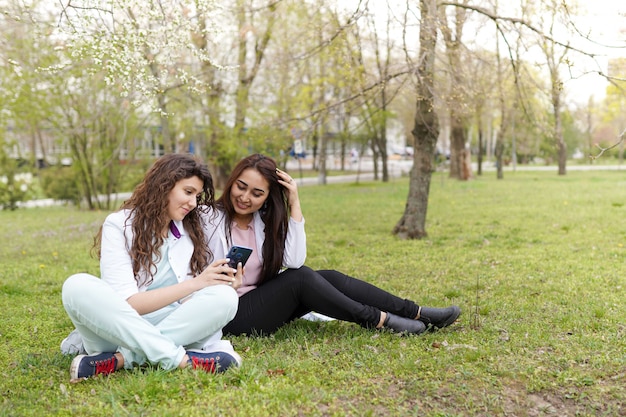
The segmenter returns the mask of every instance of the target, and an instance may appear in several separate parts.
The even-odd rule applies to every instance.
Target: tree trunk
[[[175,153],[175,142],[172,136],[170,129],[169,119],[169,115],[167,115],[167,101],[164,93],[159,93],[157,98],[159,105],[159,116],[161,132],[162,137],[164,153]]]
[[[479,112],[478,123],[477,121],[478,129],[478,140],[477,163],[477,175],[482,175],[482,167],[484,151],[484,134],[482,124],[482,119]]]
[[[376,139],[372,139],[371,143],[372,157],[373,166],[374,178],[376,180],[378,180],[379,176],[379,172],[378,161],[380,157],[378,144],[376,141]],[[386,158],[386,153],[385,156]]]
[[[387,160],[387,154],[386,150],[387,144],[387,133],[386,135],[387,127],[387,119],[388,118],[384,117],[381,123],[380,130],[380,146],[382,169],[382,182],[389,182],[389,174]],[[383,106],[382,111],[386,114],[386,107],[384,93],[383,91]]]
[[[557,146],[558,160],[558,175],[566,175],[567,151],[567,146],[564,140],[563,135],[561,111],[561,97],[560,82],[558,82],[558,78],[554,77],[555,81],[553,81],[553,91],[552,96],[554,116],[555,120],[554,133]]]
[[[450,150],[450,168],[449,177],[463,180],[467,179],[464,174],[465,168],[465,161],[466,157],[465,152],[465,145],[467,140],[465,134],[465,130],[462,120],[454,114],[455,112],[451,110],[452,114],[451,121]]]
[[[380,151],[380,157],[382,166],[383,178],[383,182],[388,182],[389,178],[388,154],[387,152],[386,146],[386,144],[385,147],[381,148]],[[375,179],[378,179],[378,173],[376,170],[375,175]],[[387,141],[385,138],[385,145]]]
[[[326,146],[327,148],[325,133],[326,135],[325,126],[325,122],[323,116],[320,120],[320,124],[317,128],[319,131],[319,136],[318,143],[319,149],[318,153],[319,157],[318,164],[318,185],[326,185],[327,181],[326,174],[326,161],[327,157]]]
[[[557,139],[558,149],[558,175],[566,175],[567,153],[567,146],[564,141],[561,129],[559,129],[559,138]],[[559,122],[560,125],[560,119]]]
[[[440,13],[441,31],[446,48],[445,51],[448,58],[448,66],[450,70],[451,84],[447,96],[447,106],[449,110],[450,119],[450,166],[449,177],[467,181],[472,174],[468,174],[469,167],[467,163],[468,157],[466,148],[468,119],[465,108],[467,98],[462,59],[462,45],[461,41],[463,29],[466,18],[466,11],[462,8],[454,8],[455,18],[451,23],[447,23],[446,8],[441,6]]]
[[[415,142],[414,151],[414,164],[410,174],[409,193],[404,213],[392,232],[402,239],[419,239],[427,236],[425,225],[427,211],[429,192],[433,169],[434,153],[438,136],[439,124],[434,109],[434,70],[437,35],[437,0],[420,0],[421,19],[420,36],[420,64],[417,69],[417,99],[414,126],[412,133]]]
[[[252,81],[252,77],[248,75],[247,58],[247,47],[248,41],[246,28],[248,24],[243,4],[239,5],[238,16],[238,21],[240,36],[238,42],[238,84],[236,92],[235,118],[234,129],[236,134],[242,133],[246,125],[245,121],[247,114],[249,102],[249,97],[250,85]]]
[[[495,147],[495,154],[497,173],[497,179],[504,179],[503,172],[503,162],[504,144],[504,140],[505,128],[504,117],[502,122],[501,127],[497,134],[497,137]]]

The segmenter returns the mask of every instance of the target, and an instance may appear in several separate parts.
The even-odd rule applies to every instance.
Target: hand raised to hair
[[[279,178],[279,182],[287,191],[288,199],[288,203],[290,210],[292,218],[297,221],[301,221],[303,217],[300,204],[298,193],[298,189],[296,181],[287,173],[277,168],[276,172]]]

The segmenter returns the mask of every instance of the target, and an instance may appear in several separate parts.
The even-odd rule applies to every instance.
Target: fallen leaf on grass
[[[285,370],[281,369],[275,370],[268,369],[270,370],[267,370],[267,374],[270,376],[280,376],[285,374]]]
[[[366,348],[373,352],[377,354],[379,353],[379,351],[376,347],[368,345],[366,345]]]
[[[503,329],[500,329],[500,335],[499,340],[504,341],[509,341],[510,339],[509,335],[507,330]]]

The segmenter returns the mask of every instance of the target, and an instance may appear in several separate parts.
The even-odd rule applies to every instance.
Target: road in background
[[[362,181],[374,180],[373,168],[373,161],[369,158],[362,158],[354,164],[347,160],[344,166],[345,175],[331,176],[326,176],[326,183],[352,182],[357,180]],[[318,185],[318,178],[309,176],[301,178],[299,174],[299,169],[311,171],[312,167],[312,159],[307,159],[297,160],[293,158],[287,161],[287,170],[292,176],[298,180],[298,184],[303,185]],[[407,177],[413,164],[412,159],[388,159],[388,169],[390,178]],[[619,170],[626,170],[626,166],[615,165],[575,164],[568,164],[567,171]],[[555,165],[518,165],[514,170],[512,166],[504,166],[504,172],[527,171],[554,171],[556,176],[559,168]],[[329,158],[326,167],[329,170],[341,171],[341,166],[340,161]],[[483,163],[482,172],[496,172],[495,164],[491,162]],[[475,176],[478,168],[476,163],[472,163],[472,172]],[[447,167],[441,165],[436,171],[447,171]],[[379,163],[379,177],[381,167]]]
[[[345,170],[346,174],[329,176],[326,177],[326,184],[374,180],[373,163],[370,158],[361,158],[357,163],[345,162]],[[297,160],[292,158],[287,161],[287,170],[297,181],[298,185],[319,185],[319,180],[317,176],[300,177],[299,169],[308,171],[312,170],[312,159]],[[388,162],[389,178],[407,177],[413,163],[412,159],[390,159]],[[626,168],[619,165],[577,165],[571,164],[567,166],[567,171],[617,170],[621,170]],[[17,203],[19,207],[29,208],[66,204],[52,199],[42,199]],[[553,171],[557,174],[558,168],[554,165],[518,165],[514,171]],[[342,170],[340,161],[329,158],[326,169],[336,171]],[[494,163],[483,163],[483,172],[495,172]],[[129,197],[131,193],[118,193],[115,197],[118,201],[122,201]],[[514,172],[513,166],[506,166],[504,172]],[[471,168],[474,176],[478,166],[474,163]],[[439,170],[444,171],[448,168],[442,166]]]

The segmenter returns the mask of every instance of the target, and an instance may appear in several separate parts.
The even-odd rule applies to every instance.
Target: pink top
[[[238,295],[241,296],[250,291],[256,288],[260,279],[261,269],[261,265],[257,251],[253,222],[251,221],[245,230],[239,228],[235,222],[232,223],[232,244],[247,247],[254,249],[245,266],[242,282],[242,286],[237,291]]]

